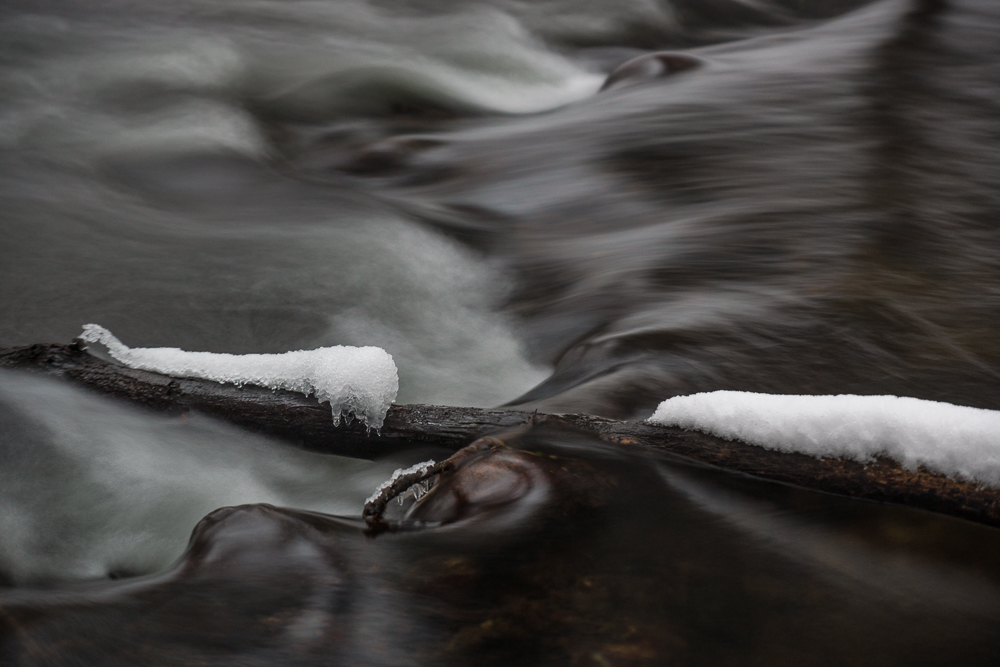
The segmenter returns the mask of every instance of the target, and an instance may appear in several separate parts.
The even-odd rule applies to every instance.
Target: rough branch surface
[[[176,378],[128,368],[93,357],[78,342],[70,345],[42,344],[13,348],[0,348],[0,367],[55,376],[154,410],[178,413],[194,411],[220,418],[256,432],[267,434],[314,451],[364,458],[374,458],[424,443],[457,451],[480,436],[527,423],[534,415],[525,411],[415,405],[393,405],[380,432],[370,432],[359,422],[335,425],[328,406],[299,394],[250,386],[238,387],[203,380]],[[692,431],[635,422],[625,422],[584,415],[560,415],[556,418],[599,434],[604,439],[623,446],[650,449],[753,476],[840,495],[899,504],[939,512],[1000,527],[1000,492],[925,471],[907,471],[891,460],[881,459],[870,465],[839,459],[820,459],[805,455],[773,451]]]

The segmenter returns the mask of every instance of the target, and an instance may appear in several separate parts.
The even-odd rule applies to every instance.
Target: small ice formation
[[[396,469],[390,478],[380,484],[369,498],[365,502],[365,506],[378,499],[382,492],[393,485],[397,480],[406,475],[417,473],[423,474],[429,469],[437,463],[433,460],[429,460],[404,469]]]
[[[381,348],[337,346],[287,352],[282,354],[233,354],[185,351],[177,348],[129,348],[105,328],[95,324],[86,324],[80,337],[86,342],[104,344],[113,358],[130,367],[180,377],[192,377],[241,386],[247,384],[299,392],[330,403],[336,421],[352,415],[370,428],[379,429],[398,391],[398,374],[392,357]]]
[[[908,469],[923,467],[932,471],[994,487],[1000,487],[1000,412],[905,397],[844,395],[828,396],[762,394],[732,391],[715,391],[671,398],[662,402],[647,422],[701,431],[726,439],[737,440],[775,450],[804,453],[818,457],[841,457],[869,463],[877,456],[892,458]]]

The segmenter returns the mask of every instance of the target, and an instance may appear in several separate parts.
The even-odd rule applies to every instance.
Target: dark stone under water
[[[457,454],[456,470],[442,475],[430,493],[395,510],[395,531],[369,536],[362,521],[264,505],[217,509],[198,524],[184,556],[164,574],[50,590],[10,590],[2,594],[0,658],[11,665],[636,665],[887,665],[941,664],[994,665],[1000,656],[1000,570],[991,554],[1000,548],[1000,534],[992,529],[916,511],[837,499],[627,452],[556,422],[543,422]]]

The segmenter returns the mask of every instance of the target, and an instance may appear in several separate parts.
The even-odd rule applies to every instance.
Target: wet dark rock
[[[664,52],[643,55],[632,59],[617,67],[608,77],[602,87],[601,91],[620,86],[653,79],[663,78],[687,71],[702,65],[703,61],[696,57],[681,53]]]
[[[998,547],[996,530],[909,510],[856,503],[730,477],[703,469],[636,456],[563,422],[549,420],[482,440],[456,454],[450,473],[441,474],[433,490],[413,505],[398,529],[370,537],[362,521],[262,505],[223,508],[208,515],[196,526],[187,551],[169,571],[156,575],[46,590],[14,589],[0,592],[0,663],[17,667],[227,665],[309,666],[470,665],[554,665],[767,664],[772,665],[995,664],[1000,645],[989,633],[1000,604],[1000,581],[988,553]],[[804,528],[792,518],[805,512],[830,518]],[[900,559],[900,545],[923,554],[919,559]],[[934,604],[897,605],[921,595]]]
[[[429,139],[406,137],[396,137],[383,140],[364,147],[356,152],[343,168],[345,172],[354,174],[370,176],[388,174],[399,170],[407,166],[409,162],[419,151],[440,145],[440,141]]]

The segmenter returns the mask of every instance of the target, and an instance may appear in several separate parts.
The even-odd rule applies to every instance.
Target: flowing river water
[[[6,0],[0,14],[0,347],[71,339],[90,321],[106,326],[128,345],[237,353],[276,352],[337,344],[381,346],[400,369],[399,403],[517,407],[637,420],[669,396],[721,389],[798,394],[893,394],[1000,410],[1000,5],[990,0],[398,0],[177,0],[173,2]],[[582,434],[550,427],[511,436],[542,463],[504,463],[526,473],[482,509],[439,529],[367,538],[356,520],[366,496],[395,469],[440,454],[426,449],[369,462],[305,453],[197,415],[185,421],[147,414],[54,381],[0,373],[0,660],[15,665],[577,664],[582,665],[1000,664],[1000,534],[994,529],[916,511],[829,497],[632,453],[612,452]]]

